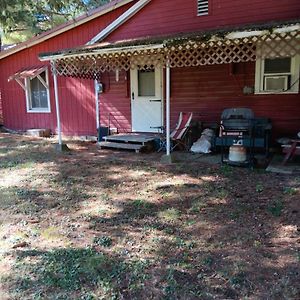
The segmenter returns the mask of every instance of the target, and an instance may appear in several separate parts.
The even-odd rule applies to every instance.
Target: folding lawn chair
[[[172,152],[176,147],[182,145],[184,149],[186,149],[186,145],[184,142],[184,138],[190,125],[193,115],[193,113],[180,112],[178,121],[176,126],[174,130],[173,129],[170,135],[171,141],[171,148]],[[160,143],[160,147],[158,151],[159,152],[165,149],[166,147],[166,142],[165,135],[162,136]]]

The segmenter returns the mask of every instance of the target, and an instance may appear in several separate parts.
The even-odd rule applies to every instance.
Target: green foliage
[[[155,207],[153,203],[146,201],[142,199],[137,199],[133,201],[128,205],[129,212],[128,210],[128,216],[132,218],[137,218],[135,217],[143,218],[149,216],[153,214],[155,210]]]
[[[193,241],[188,242],[180,238],[181,237],[176,237],[175,240],[176,247],[178,248],[191,250],[192,249],[196,246],[196,243]]]
[[[259,182],[256,186],[256,192],[260,193],[263,192],[264,188],[264,186],[260,183]]]
[[[244,286],[247,282],[246,274],[243,272],[242,271],[238,272],[239,273],[233,275],[233,276],[229,278],[229,281],[232,286],[236,288],[240,288]]]
[[[149,261],[139,260],[123,261],[98,252],[92,248],[78,249],[69,248],[67,249],[60,249],[52,251],[35,253],[30,252],[26,253],[19,257],[16,268],[17,272],[15,277],[8,276],[3,282],[14,282],[16,288],[15,292],[19,293],[29,291],[33,286],[37,290],[41,287],[46,286],[50,290],[56,289],[57,294],[68,292],[77,291],[81,294],[80,299],[99,299],[86,291],[92,287],[99,286],[99,292],[107,299],[117,299],[122,287],[126,287],[131,295],[143,288],[144,284],[147,280],[148,276],[145,272],[149,264]],[[37,260],[35,264],[31,264],[27,262],[28,256],[34,256]],[[36,295],[35,299],[46,299],[41,296]],[[17,274],[24,274],[24,272],[33,276],[27,275],[23,277]],[[54,299],[66,299],[63,297],[58,297]]]
[[[293,195],[297,194],[297,189],[290,187],[285,187],[283,191],[285,195],[286,194],[289,195]]]
[[[27,38],[43,31],[48,30],[58,25],[76,17],[76,16],[89,10],[105,4],[109,0],[88,0],[90,1],[82,0],[38,0],[40,1],[32,0],[0,0],[0,28],[4,34],[6,41],[15,42],[24,41],[24,36]]]
[[[268,206],[268,210],[273,216],[277,217],[281,216],[283,208],[284,208],[283,203],[281,200],[276,200],[278,201],[275,201]]]
[[[159,218],[163,219],[165,221],[170,222],[174,222],[178,219],[179,219],[181,214],[179,210],[175,208],[169,208],[163,211],[160,211],[158,214]]]
[[[133,201],[132,204],[133,207],[139,210],[146,210],[144,211],[151,210],[153,208],[153,204],[142,199],[137,199]]]
[[[208,256],[203,259],[203,263],[205,266],[210,268],[210,266],[211,268],[214,262],[214,260],[212,256]]]
[[[179,287],[176,280],[174,276],[174,269],[172,268],[170,268],[166,277],[166,280],[167,284],[164,288],[164,293],[166,297],[166,299],[172,299],[176,293],[179,288]]]
[[[99,245],[105,247],[110,247],[112,244],[112,239],[110,237],[106,236],[101,236],[103,237],[95,237],[93,241],[94,244]]]
[[[233,172],[233,167],[232,167],[228,165],[224,164],[225,165],[222,165],[220,169],[221,173],[225,176],[228,176],[232,174]]]

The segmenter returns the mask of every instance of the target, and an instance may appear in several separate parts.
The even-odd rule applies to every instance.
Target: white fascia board
[[[277,33],[286,33],[294,31],[299,31],[300,29],[300,25],[299,23],[291,26],[286,26],[279,28],[274,29],[274,31],[272,32]]]
[[[41,34],[41,38],[36,37],[31,40],[27,41],[24,42],[14,47],[2,52],[0,52],[0,60],[4,58],[20,51],[28,48],[45,41],[58,35],[72,29],[76,27],[108,13],[133,1],[135,0],[124,0],[119,2],[113,6],[106,9],[101,10],[97,13],[91,15],[81,19],[79,21],[75,21],[66,26],[62,28],[49,33],[50,34]]]
[[[267,34],[268,34],[269,31],[265,30],[256,31],[258,30],[254,31],[248,31],[232,32],[226,35],[225,39],[237,39],[250,37],[257,36],[261,36]]]
[[[153,45],[144,45],[130,46],[122,47],[110,48],[95,50],[89,51],[88,49],[85,53],[63,54],[59,54],[51,56],[39,57],[40,61],[56,60],[77,57],[82,57],[94,55],[108,54],[111,53],[119,53],[121,52],[128,53],[136,51],[149,50],[156,49],[160,49],[164,48],[164,44],[155,44]]]
[[[124,23],[138,12],[146,5],[152,0],[140,0],[135,4],[131,7],[119,17],[105,28],[88,42],[86,45],[91,45],[101,41],[102,40],[106,37],[112,32]]]
[[[270,34],[270,31],[270,30],[255,30],[251,31],[240,31],[228,33],[226,36],[226,39],[235,39],[251,37],[256,36],[261,36]],[[275,28],[272,30],[271,31],[273,33],[286,33],[295,31],[300,30],[300,24],[294,24],[296,25],[291,25],[283,26],[279,28]]]

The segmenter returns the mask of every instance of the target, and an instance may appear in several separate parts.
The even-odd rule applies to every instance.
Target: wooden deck
[[[101,150],[101,148],[111,148],[116,149],[133,150],[137,153],[141,152],[142,150],[147,149],[149,150],[154,148],[154,141],[160,138],[160,134],[150,133],[128,133],[126,134],[120,134],[112,135],[104,137],[104,141],[97,143]]]
[[[143,134],[135,133],[132,133],[128,134],[120,134],[112,135],[105,137],[104,136],[105,141],[111,141],[129,143],[134,143],[145,144],[145,143],[153,141],[155,139],[159,138],[159,135],[155,134]]]

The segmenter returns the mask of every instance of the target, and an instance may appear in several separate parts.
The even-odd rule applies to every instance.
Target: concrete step
[[[31,136],[38,137],[50,137],[51,133],[51,130],[49,129],[28,129],[26,132],[26,134]]]
[[[103,148],[111,148],[118,149],[133,150],[137,153],[139,153],[142,147],[143,149],[144,145],[138,144],[121,143],[113,142],[99,142],[98,145],[100,149]]]

